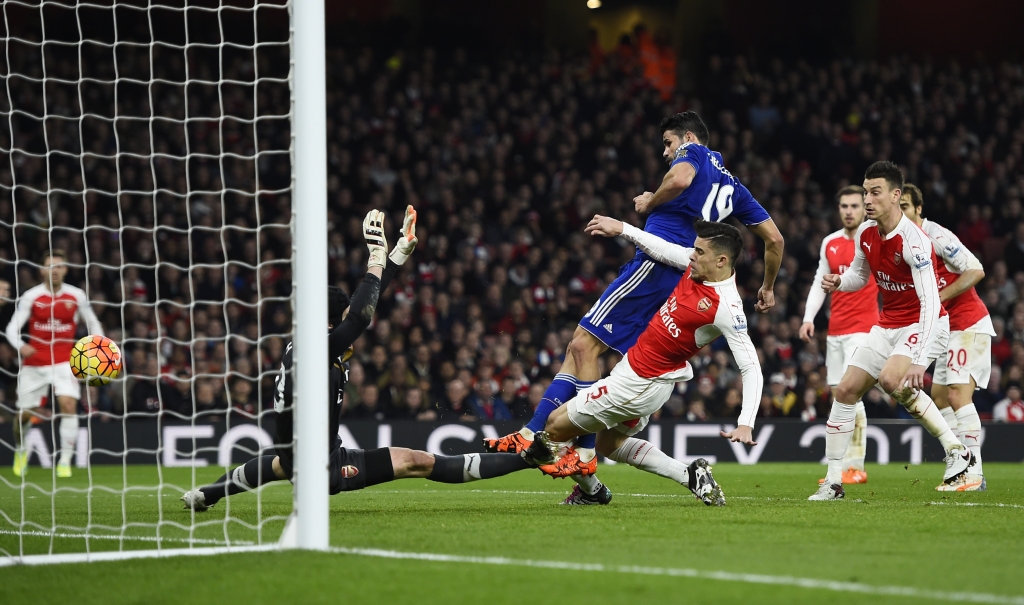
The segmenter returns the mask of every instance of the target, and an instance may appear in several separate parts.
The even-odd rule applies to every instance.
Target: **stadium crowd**
[[[819,314],[817,338],[806,344],[796,337],[823,236],[839,228],[833,194],[844,185],[859,183],[868,163],[892,158],[925,194],[925,216],[950,228],[984,261],[987,276],[977,289],[994,317],[992,384],[974,397],[982,417],[1024,418],[1024,211],[1024,63],[939,63],[900,57],[876,61],[794,62],[713,56],[683,92],[665,95],[648,80],[637,47],[625,40],[616,51],[479,59],[462,50],[384,53],[366,48],[328,50],[329,241],[331,281],[352,292],[366,270],[360,220],[370,207],[387,211],[393,238],[407,203],[419,210],[419,249],[381,298],[373,327],[354,345],[344,415],[352,419],[528,418],[558,368],[575,325],[635,250],[622,240],[590,239],[581,228],[596,212],[642,225],[631,198],[657,188],[665,171],[657,123],[667,115],[690,108],[701,114],[711,130],[711,146],[770,213],[787,240],[772,311],[758,316],[751,307],[763,274],[758,240],[744,229],[747,247],[736,273],[766,381],[760,416],[810,419],[827,417],[830,394],[824,379],[826,313]],[[50,214],[41,196],[0,200],[0,220],[24,225],[0,230],[6,278],[21,292],[39,281],[30,264],[52,242],[70,253],[69,283],[87,286],[108,334],[126,346],[128,379],[121,386],[92,391],[88,406],[105,412],[255,413],[272,407],[273,382],[291,326],[288,156],[267,155],[258,162],[222,161],[220,150],[288,149],[287,121],[267,120],[257,128],[226,119],[220,129],[202,120],[159,139],[153,147],[173,156],[208,153],[211,159],[164,160],[120,167],[23,156],[0,164],[0,185],[65,179],[87,184],[88,236],[81,237],[83,195],[51,195]],[[660,415],[689,420],[737,417],[742,393],[731,357],[720,338],[693,360],[695,379],[679,385]],[[193,116],[253,112],[241,86],[218,102],[217,86],[192,86],[186,99]],[[100,155],[120,148],[113,128],[97,119],[86,123],[86,141]],[[284,114],[288,109],[287,85],[260,86],[259,113]],[[865,401],[869,417],[894,417],[904,411],[874,389]],[[0,347],[7,402],[12,400],[18,355],[4,343]],[[254,68],[240,59],[206,70],[210,80]],[[168,89],[157,110],[179,114],[187,96]],[[38,148],[42,141],[22,133],[19,148]],[[151,190],[154,184],[172,193],[133,195],[118,192]],[[58,132],[64,145],[73,146],[77,132]],[[608,370],[619,357],[609,352],[603,360]],[[171,61],[157,69],[183,69]]]

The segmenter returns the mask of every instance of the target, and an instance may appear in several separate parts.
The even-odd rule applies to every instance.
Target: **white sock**
[[[596,455],[596,450],[593,448],[581,448],[577,447],[576,450],[581,462],[590,462]]]
[[[65,415],[61,414],[60,419],[59,435],[60,439],[60,463],[70,464],[74,450],[79,428],[79,419],[77,414],[71,415]]]
[[[594,495],[600,488],[602,484],[597,478],[596,475],[585,476],[579,475],[569,475],[580,487],[587,495]]]
[[[672,480],[684,486],[688,486],[689,478],[687,465],[666,455],[647,441],[629,437],[622,445],[608,456],[612,460],[630,465],[640,469]]]
[[[524,427],[519,430],[520,435],[524,437],[526,440],[533,441],[534,439],[534,433],[530,428]]]
[[[26,449],[25,441],[27,440],[27,435],[31,427],[31,420],[25,420],[16,424],[20,428],[20,432],[15,430],[15,442],[16,446],[15,451],[20,453],[25,451]]]
[[[935,405],[933,400],[923,391],[918,391],[913,395],[913,399],[905,405],[907,411],[923,425],[930,434],[939,440],[947,454],[954,449],[959,449],[964,447],[945,421],[942,414]]]
[[[843,459],[851,444],[856,423],[856,404],[846,404],[833,400],[832,406],[826,426],[826,441],[825,452],[828,463],[828,468],[825,485],[842,484]]]
[[[855,405],[855,424],[851,442],[845,454],[842,464],[843,468],[852,468],[863,471],[866,454],[866,430],[867,421],[863,401],[858,401]]]
[[[959,423],[955,412],[951,406],[947,406],[946,408],[942,408],[940,411],[947,424],[954,433],[959,437]]]
[[[976,467],[972,474],[983,475],[981,451],[981,422],[975,406],[973,402],[962,407],[954,413],[960,430],[960,440],[974,455],[976,459]]]

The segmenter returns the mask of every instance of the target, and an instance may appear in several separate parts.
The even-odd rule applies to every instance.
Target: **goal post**
[[[329,548],[328,451],[327,175],[324,1],[318,0],[6,0],[0,10],[0,279],[10,281],[11,294],[0,301],[0,318],[39,280],[39,256],[53,249],[66,250],[67,283],[84,290],[107,335],[120,345],[125,358],[121,377],[102,388],[82,386],[73,477],[56,476],[63,422],[51,391],[45,406],[33,409],[34,420],[24,440],[29,472],[19,478],[11,469],[16,444],[10,422],[0,423],[0,566],[297,548],[323,550]],[[285,343],[293,339],[295,490],[285,481],[222,501],[206,514],[183,510],[179,497],[257,455],[273,454],[274,388]],[[15,417],[20,357],[0,354],[0,416]],[[81,321],[76,338],[87,333]]]
[[[326,198],[327,172],[324,1],[320,0],[292,0],[292,73],[294,209],[296,310],[295,317],[295,421],[296,454],[295,487],[296,545],[304,549],[325,550],[329,547],[328,456],[328,435],[324,428],[328,423],[328,383],[325,370],[328,366],[328,347]]]

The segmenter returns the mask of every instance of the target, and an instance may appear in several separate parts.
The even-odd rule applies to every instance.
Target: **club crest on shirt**
[[[712,303],[708,297],[704,297],[697,303],[697,309],[702,312],[707,311],[710,307]]]
[[[895,263],[895,264],[899,265],[902,261],[902,256],[899,252],[895,252],[894,255],[893,259]]]
[[[345,465],[340,469],[342,477],[346,479],[355,477],[359,474],[359,470],[356,466],[352,465]]]
[[[64,303],[66,310],[71,310],[73,306],[73,303],[69,301],[65,301]]]

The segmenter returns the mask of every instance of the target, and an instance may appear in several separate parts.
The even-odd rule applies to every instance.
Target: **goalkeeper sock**
[[[59,431],[60,447],[60,454],[59,463],[66,464],[70,464],[75,447],[79,428],[79,419],[76,413],[71,415],[61,415]]]
[[[689,478],[687,465],[666,455],[647,441],[635,438],[628,438],[622,445],[607,457],[617,462],[628,464],[640,469],[672,480],[684,486],[689,486]]]
[[[950,429],[959,437],[959,424],[956,412],[950,405],[945,408],[942,408],[940,411]]]
[[[866,454],[866,414],[863,402],[859,400],[855,405],[855,420],[854,429],[851,442],[846,452],[842,465],[844,469],[848,468],[852,468],[863,471]]]
[[[544,392],[543,397],[531,419],[525,427],[534,433],[543,430],[549,415],[556,409],[568,401],[575,395],[577,380],[574,376],[563,373],[558,373]]]
[[[576,442],[577,450],[584,449],[594,450],[596,446],[596,434],[592,433],[578,437]],[[596,381],[577,381],[576,392],[577,394],[589,388],[594,385]]]
[[[532,468],[519,454],[503,453],[474,453],[465,455],[447,456],[435,455],[433,469],[427,478],[432,481],[446,483],[462,483],[502,476],[521,470]]]
[[[570,475],[570,478],[578,484],[583,492],[589,495],[594,495],[602,487],[602,483],[597,479],[596,475],[583,476],[581,475]]]
[[[825,452],[828,463],[828,469],[825,481],[826,485],[842,484],[843,458],[850,446],[856,422],[856,404],[845,404],[834,400],[826,424],[826,441]]]
[[[962,407],[954,413],[960,430],[960,440],[974,455],[976,459],[976,466],[971,474],[983,475],[981,451],[981,422],[974,403],[973,402]]]
[[[964,447],[957,438],[943,418],[943,415],[934,404],[933,400],[924,391],[917,391],[909,402],[904,404],[908,412],[923,425],[930,434],[939,440],[947,454],[954,449],[958,449]]]
[[[201,488],[204,495],[206,505],[211,506],[224,497],[255,489],[270,482],[282,480],[277,477],[273,470],[274,455],[265,455],[251,460],[221,476],[215,483]]]

